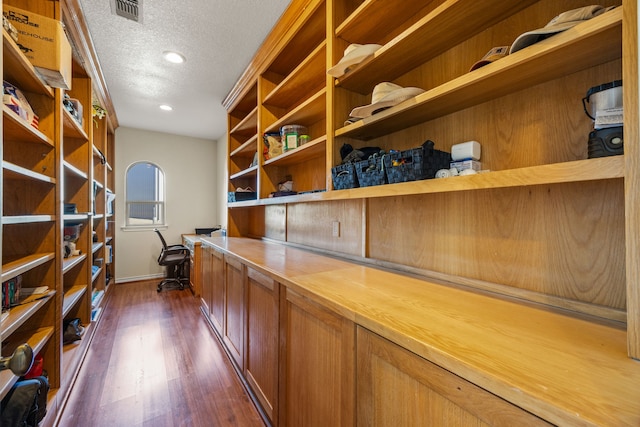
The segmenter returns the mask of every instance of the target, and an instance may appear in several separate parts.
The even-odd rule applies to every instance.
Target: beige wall
[[[156,263],[162,245],[153,231],[124,231],[124,175],[129,165],[137,161],[149,161],[155,163],[164,171],[166,179],[166,213],[168,228],[161,231],[168,244],[181,243],[181,234],[193,234],[196,227],[208,227],[220,224],[224,218],[220,216],[225,207],[220,205],[219,165],[216,159],[221,158],[224,166],[224,152],[220,156],[216,141],[174,135],[130,128],[121,127],[116,130],[116,212],[115,235],[116,267],[115,271],[116,283],[158,277],[162,277],[163,269]]]

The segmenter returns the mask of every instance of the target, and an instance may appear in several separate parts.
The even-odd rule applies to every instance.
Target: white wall
[[[224,209],[220,204],[220,178],[219,163],[225,164],[226,147],[221,157],[218,147],[220,142],[123,127],[116,129],[115,138],[116,161],[115,166],[116,174],[115,273],[116,282],[123,282],[163,276],[163,268],[156,263],[162,245],[154,231],[124,231],[124,176],[129,165],[137,161],[149,161],[156,164],[164,171],[166,180],[166,220],[169,227],[161,232],[168,244],[181,244],[181,234],[193,234],[196,227],[211,227],[226,222],[226,216],[220,216]],[[225,147],[226,139],[221,142]]]

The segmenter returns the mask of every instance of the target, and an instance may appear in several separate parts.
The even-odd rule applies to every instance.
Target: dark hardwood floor
[[[256,409],[244,392],[243,388],[220,344],[199,311],[199,299],[193,297],[190,291],[168,290],[156,293],[157,281],[116,284],[76,382],[60,420],[59,427],[196,426],[264,426]]]

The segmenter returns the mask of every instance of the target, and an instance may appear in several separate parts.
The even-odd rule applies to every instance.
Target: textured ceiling
[[[188,0],[181,2],[166,0],[142,0],[142,22],[138,23],[112,14],[109,0],[80,0],[120,126],[149,130],[208,139],[218,139],[226,133],[226,113],[221,104],[289,3],[289,0]],[[162,53],[168,50],[178,51],[187,58],[184,64],[172,64],[163,59]],[[173,111],[168,112],[158,109],[161,104],[172,105]]]

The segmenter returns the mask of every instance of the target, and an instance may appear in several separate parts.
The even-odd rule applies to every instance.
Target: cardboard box
[[[72,50],[61,22],[50,18],[8,5],[3,5],[3,15],[18,29],[18,44],[23,52],[43,79],[49,86],[62,88],[67,90],[71,89],[72,73]]]

